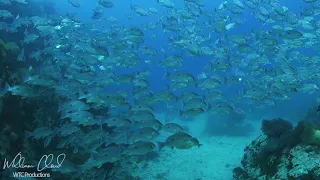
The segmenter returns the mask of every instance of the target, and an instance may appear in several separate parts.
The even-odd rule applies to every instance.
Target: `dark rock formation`
[[[241,162],[242,166],[234,169],[234,179],[239,180],[292,180],[296,179],[303,180],[316,180],[320,179],[320,135],[319,126],[308,122],[301,122],[293,129],[292,124],[281,119],[277,119],[269,121],[264,120],[262,124],[262,129],[265,134],[256,138],[250,145],[245,148],[245,153]]]

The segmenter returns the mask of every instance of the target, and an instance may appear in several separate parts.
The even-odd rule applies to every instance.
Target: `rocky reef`
[[[258,137],[249,145],[245,148],[245,152],[241,162],[242,166],[233,169],[233,180],[293,180],[297,179],[302,180],[320,180],[320,127],[318,123],[303,121],[299,122],[297,126],[294,127],[290,122],[282,119],[274,119],[270,120],[262,120],[262,128],[263,135]]]

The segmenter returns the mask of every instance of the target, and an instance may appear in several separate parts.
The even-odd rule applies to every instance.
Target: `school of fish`
[[[129,26],[122,24],[113,16],[105,17],[104,12],[111,8],[116,8],[113,0],[97,0],[97,6],[92,12],[92,23],[83,23],[77,14],[69,13],[65,15],[49,14],[45,17],[34,16],[30,17],[8,11],[5,6],[28,6],[28,0],[0,0],[0,31],[12,34],[23,30],[23,41],[8,45],[8,49],[17,52],[17,59],[29,67],[20,71],[19,81],[14,84],[7,82],[1,91],[0,96],[18,96],[28,99],[40,99],[53,97],[60,103],[53,108],[58,115],[51,126],[39,125],[33,131],[24,133],[27,141],[32,139],[41,141],[44,147],[51,146],[54,139],[58,140],[57,149],[67,148],[78,154],[90,156],[82,165],[66,160],[63,167],[53,170],[62,173],[73,173],[73,176],[86,179],[83,174],[96,174],[96,179],[125,179],[128,173],[122,160],[134,158],[138,161],[147,161],[147,154],[161,152],[163,148],[176,149],[188,149],[201,146],[201,142],[188,132],[188,128],[176,123],[174,119],[193,119],[205,113],[223,115],[234,113],[245,114],[256,108],[266,108],[277,105],[279,101],[290,100],[290,94],[297,93],[313,94],[319,92],[320,34],[320,0],[300,0],[303,4],[299,14],[282,5],[280,0],[230,0],[221,2],[218,6],[209,8],[202,0],[183,0],[183,7],[177,6],[174,0],[158,0],[155,7],[146,8],[132,3],[124,18],[135,21],[150,16],[154,17],[155,21],[139,26]],[[249,29],[243,32],[234,30],[246,24],[246,19],[242,18],[244,13],[251,14],[260,28]],[[203,70],[199,73],[190,72],[183,66],[187,62],[204,64]],[[155,39],[160,35],[166,37],[166,46],[162,47],[151,45],[145,40]],[[82,6],[79,0],[66,0],[74,10]],[[151,85],[153,80],[166,87],[159,91],[154,91]],[[157,80],[149,78],[154,70],[163,72],[163,76]],[[114,166],[112,172],[104,172],[102,165],[113,162]],[[36,48],[30,53],[24,49],[39,43],[43,43],[43,49]],[[157,113],[164,113],[167,119],[158,119]],[[237,96],[227,96],[230,90],[236,92]],[[160,112],[154,107],[159,105],[165,109]],[[161,141],[157,138],[166,134],[166,139]],[[117,73],[126,68],[129,73]]]

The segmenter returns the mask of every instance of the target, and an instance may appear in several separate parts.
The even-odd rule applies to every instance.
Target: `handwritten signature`
[[[42,156],[38,163],[37,168],[38,171],[42,171],[46,169],[49,169],[60,168],[66,157],[67,156],[63,153],[61,154],[59,154],[56,159],[57,164],[53,164],[54,155],[53,154],[45,155]],[[27,164],[23,164],[25,163],[25,159],[22,155],[20,151],[15,157],[9,165],[9,161],[5,158],[4,162],[3,169],[10,168],[35,168],[35,166],[33,165]]]

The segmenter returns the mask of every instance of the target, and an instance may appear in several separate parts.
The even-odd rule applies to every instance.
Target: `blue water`
[[[222,169],[221,177],[226,177],[217,180],[230,180],[232,175],[231,167],[239,166],[243,152],[244,147],[261,134],[260,127],[261,120],[265,119],[284,118],[295,124],[303,119],[307,112],[318,105],[316,100],[319,95],[319,91],[312,94],[291,92],[287,94],[290,100],[275,100],[276,106],[269,106],[261,101],[255,101],[251,104],[241,98],[244,89],[256,84],[242,84],[238,86],[231,86],[226,84],[211,89],[222,91],[226,98],[227,102],[234,104],[245,113],[243,114],[233,112],[228,115],[217,114],[213,115],[206,113],[190,118],[176,117],[175,121],[186,129],[188,133],[197,138],[202,146],[184,150],[171,149],[162,151],[156,149],[158,154],[151,158],[150,165],[145,167],[139,163],[141,169],[136,169],[128,165],[129,168],[123,170],[140,175],[148,174],[144,170],[157,174],[168,170],[175,171],[168,166],[184,167],[175,173],[169,173],[172,180],[186,180],[179,175],[194,172],[194,176],[189,176],[190,180],[198,179],[211,180],[205,177],[198,177],[201,173],[215,175],[209,177],[216,177],[220,175],[215,171],[210,173],[210,168]],[[166,72],[185,71],[196,77],[200,74],[207,71],[209,62],[215,60],[216,56],[190,56],[186,48],[174,48],[171,52],[168,37],[175,37],[176,33],[164,33],[161,23],[153,30],[144,30],[144,45],[155,48],[158,53],[154,56],[147,56],[138,51],[141,62],[138,66],[130,68],[115,68],[111,71],[117,75],[131,74],[142,69],[149,69],[151,74],[147,79],[150,91],[154,93],[171,90],[167,86],[171,80],[164,77]],[[169,8],[161,7],[156,0],[113,0],[114,7],[104,9],[103,18],[99,20],[92,19],[93,10],[98,6],[97,0],[78,0],[81,6],[77,8],[70,5],[67,0],[51,1],[55,4],[54,8],[60,16],[76,13],[81,23],[90,25],[102,31],[106,31],[114,25],[121,25],[125,27],[138,27],[143,30],[143,25],[150,23],[155,23],[173,10]],[[274,24],[263,23],[258,21],[253,15],[254,10],[245,8],[242,14],[225,13],[224,16],[237,17],[245,22],[241,25],[237,25],[225,33],[218,34],[206,28],[204,24],[212,19],[203,15],[199,19],[198,23],[193,25],[203,29],[196,34],[205,38],[211,36],[211,44],[220,39],[224,39],[234,34],[253,34],[256,30],[267,31],[271,29]],[[183,113],[182,103],[178,101],[157,103],[152,107],[156,110],[154,114],[163,124],[167,123],[165,116],[170,113],[168,106],[174,106]],[[160,61],[166,57],[174,54],[181,54],[184,60],[182,67],[165,69],[156,65],[157,63],[150,64],[144,63],[145,59],[155,62]],[[288,8],[300,18],[301,7],[310,5],[299,0],[281,0],[280,4]],[[151,14],[146,17],[140,16],[131,9],[132,4],[145,9],[152,7],[158,10],[158,14]],[[202,0],[204,10],[214,14],[214,10],[224,1],[220,0]],[[106,93],[122,90],[132,91],[133,83],[129,84],[113,85],[104,87]],[[174,95],[179,96],[184,92],[194,92],[205,98],[206,92],[194,86],[190,86],[181,90],[172,91]],[[117,111],[117,107],[108,107],[100,113],[109,117],[113,114],[122,113],[122,110]],[[298,51],[311,57],[319,54],[316,50],[300,47]],[[184,0],[175,0],[175,9],[184,8]],[[101,124],[93,128],[81,127],[88,133],[97,127],[103,129]],[[129,94],[128,103],[132,108],[135,104],[133,98]],[[233,74],[234,68],[221,72],[225,75]],[[110,23],[105,19],[113,16],[118,22]],[[128,143],[118,146],[123,150],[128,149]],[[21,132],[20,137],[26,128],[31,128],[34,124],[28,124]],[[161,138],[155,144],[165,140],[166,136],[161,134]],[[19,81],[9,81],[12,88]],[[55,145],[63,138],[53,138]],[[96,154],[87,152],[86,156],[92,158]],[[131,127],[122,131],[126,133],[136,128]],[[270,67],[278,65],[272,59]],[[60,120],[59,115],[51,117],[57,118],[58,125]],[[37,62],[31,62],[26,69],[35,64]],[[282,26],[286,24],[281,22],[274,23]],[[246,63],[246,54],[241,56]],[[246,75],[244,81],[250,78],[250,75]],[[251,76],[260,80],[261,76]],[[111,128],[107,126],[108,132],[112,132]],[[313,30],[302,30],[307,33]],[[96,168],[97,172],[104,168]],[[208,43],[201,46],[211,46]],[[40,68],[34,71],[40,73]],[[86,88],[92,88],[89,83]],[[250,73],[245,69],[243,73]],[[131,161],[126,158],[122,161]],[[303,29],[297,25],[298,30]],[[38,49],[31,46],[27,48]],[[233,46],[232,53],[236,51]],[[318,80],[315,85],[320,85]],[[64,101],[59,98],[59,103]],[[153,38],[151,34],[157,34]],[[293,66],[299,66],[298,62]],[[100,71],[96,65],[96,71]],[[264,105],[263,109],[258,107]],[[11,39],[11,36],[4,39]],[[78,91],[78,89],[74,90],[67,91]],[[282,43],[283,39],[278,41]],[[116,109],[114,113],[112,108]]]

